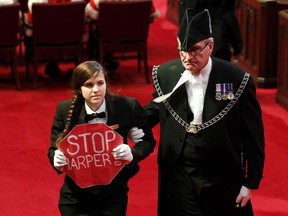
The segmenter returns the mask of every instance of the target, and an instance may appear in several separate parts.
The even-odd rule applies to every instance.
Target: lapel
[[[188,119],[188,112],[190,108],[189,109],[188,102],[188,98],[186,90],[185,84],[183,84],[176,90],[168,100],[169,104],[173,107],[174,111],[185,121],[190,121],[190,119]],[[190,112],[192,112],[191,110]]]
[[[185,69],[182,64],[180,60],[181,59],[175,59],[163,65],[161,65],[157,71],[158,80],[160,85],[161,85],[161,89],[163,94],[167,94],[167,93],[171,92],[176,85]],[[173,92],[172,96],[174,94]]]
[[[116,97],[115,97],[108,95],[106,97],[106,105],[107,113],[108,117],[106,125],[107,124],[109,126],[119,128],[121,123],[120,118],[123,114],[119,113],[118,108],[122,106],[116,102]]]
[[[108,117],[108,119],[106,124],[109,126],[109,125],[113,125],[115,123],[115,119],[117,119],[115,115],[115,111],[114,111],[111,109],[113,106],[112,102],[108,101],[106,102],[106,106]]]
[[[223,70],[221,70],[217,69],[217,62],[212,57],[212,69],[210,74],[208,83],[204,99],[203,116],[203,122],[205,122],[211,119],[217,115],[218,113],[222,111],[229,101],[230,100],[225,101],[221,100],[222,101],[218,101],[215,99],[216,89],[216,83],[222,83],[223,81]]]
[[[79,117],[79,124],[88,123],[84,120],[86,113],[85,106],[82,106],[82,107]]]
[[[193,119],[193,114],[188,104],[188,98],[186,90],[186,86],[185,83],[178,87],[178,88],[168,99],[169,104],[173,107],[174,111],[185,121],[188,122],[192,119],[188,119],[188,112],[192,113],[192,117]],[[170,67],[162,69],[163,75],[162,79],[166,77],[172,78],[171,81],[167,82],[170,85],[162,85],[161,87],[163,91],[164,94],[171,92],[179,80],[185,70],[185,69],[182,64],[180,59],[176,59],[178,60],[173,61]],[[165,76],[165,75],[169,70],[169,76]]]

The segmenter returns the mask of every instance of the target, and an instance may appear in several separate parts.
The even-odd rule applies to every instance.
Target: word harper
[[[72,158],[67,158],[67,162],[68,170],[77,169],[77,170],[89,168],[92,166],[99,167],[109,166],[113,164],[115,166],[120,166],[122,162],[118,161],[114,161],[114,159],[112,155],[107,153],[103,153],[101,154],[87,155],[83,156],[79,156]]]

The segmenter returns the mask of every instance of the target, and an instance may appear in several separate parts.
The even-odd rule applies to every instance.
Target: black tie
[[[84,119],[86,120],[84,121],[89,121],[95,118],[105,118],[106,116],[105,112],[99,112],[101,113],[86,114]]]

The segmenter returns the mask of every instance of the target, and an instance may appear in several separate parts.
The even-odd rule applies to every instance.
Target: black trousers
[[[108,193],[110,194],[105,193],[93,194],[94,195],[88,194],[85,196],[76,194],[75,196],[71,196],[71,194],[66,194],[62,191],[60,195],[60,199],[58,207],[62,216],[125,216],[126,214],[128,199],[128,186],[122,190],[118,190],[113,193]]]
[[[219,181],[220,179],[207,178],[199,173],[196,169],[188,174],[186,170],[181,166],[177,166],[172,169],[170,174],[168,176],[168,183],[167,187],[168,191],[168,204],[172,216],[219,216],[217,215],[226,216],[232,216],[236,210],[235,206],[236,206],[235,200],[241,188],[236,189],[231,187],[223,182]]]

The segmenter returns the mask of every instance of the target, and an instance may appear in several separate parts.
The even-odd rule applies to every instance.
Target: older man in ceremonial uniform
[[[214,43],[209,12],[205,10],[197,14],[192,9],[187,9],[179,30],[177,39],[180,58],[165,63],[153,68],[153,77],[155,89],[153,100],[145,106],[151,126],[160,123],[160,141],[158,153],[159,175],[159,195],[158,216],[229,216],[246,214],[253,215],[250,199],[253,190],[258,189],[262,176],[264,164],[264,139],[263,126],[260,106],[256,98],[256,89],[250,75],[231,63],[211,56],[213,51]]]

